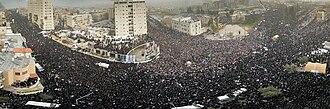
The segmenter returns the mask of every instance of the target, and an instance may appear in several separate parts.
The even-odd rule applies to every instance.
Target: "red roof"
[[[14,50],[14,53],[32,53],[32,49],[30,48],[14,48],[13,52]]]
[[[35,78],[39,76],[35,73],[31,74],[30,73],[30,78]]]

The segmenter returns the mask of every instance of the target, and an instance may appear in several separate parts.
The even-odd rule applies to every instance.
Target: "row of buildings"
[[[88,13],[80,14],[75,10],[71,11],[72,10],[68,11],[67,9],[54,9],[53,2],[53,0],[28,0],[28,7],[27,9],[23,8],[21,8],[17,11],[23,15],[26,15],[31,22],[37,24],[42,30],[46,31],[50,31],[55,29],[55,25],[59,25],[67,27],[76,28],[86,28],[93,23],[92,15]]]
[[[93,19],[99,21],[97,20],[102,20],[105,18],[109,18],[114,20],[115,26],[115,36],[138,36],[147,34],[147,9],[145,1],[127,0],[118,0],[114,1],[114,6],[109,11],[104,14],[103,13],[97,14],[83,13],[85,14],[75,13],[71,13],[64,15],[55,14],[55,18],[54,15],[53,0],[28,0],[27,16],[30,21],[38,25],[42,30],[47,31],[55,30],[54,29],[56,23],[54,19],[60,22],[58,19],[60,18],[63,19],[62,25],[73,28],[86,28],[93,23]]]
[[[225,22],[231,23],[244,22],[246,19],[246,17],[248,14],[241,11],[235,11],[229,16],[227,16],[226,12],[224,13],[220,13],[216,16],[200,15],[189,15],[189,17],[184,17],[170,16],[166,16],[158,18],[155,18],[159,20],[163,23],[163,24],[175,30],[177,30],[181,32],[186,33],[192,36],[196,36],[208,31],[208,29],[211,29],[212,24],[214,24],[220,26],[219,28],[221,28],[221,26],[224,26],[219,22],[227,23]]]
[[[231,9],[243,7],[248,6],[256,3],[254,2],[256,1],[250,0],[213,0],[202,4],[202,5],[200,8],[202,9],[200,10],[206,13],[211,11],[215,11],[223,9]]]

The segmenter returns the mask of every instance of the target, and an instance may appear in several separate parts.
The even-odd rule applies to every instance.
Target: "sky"
[[[98,6],[102,6],[111,7],[113,2],[111,1],[113,0],[54,0],[54,6],[58,6],[63,7],[63,6],[68,7],[75,7]],[[199,4],[208,0],[145,0],[148,5],[159,6],[178,6],[178,7],[182,6]],[[27,6],[26,0],[0,0],[6,8],[10,8],[25,7]]]
[[[94,6],[111,7],[112,5],[112,0],[54,0],[54,6],[58,6],[63,7],[63,6],[68,7],[84,7],[88,6],[89,7]],[[145,0],[148,5],[159,6],[163,6],[170,7],[174,6],[175,7],[183,7],[191,5],[195,5],[200,4],[207,1],[211,1],[209,0]],[[6,8],[10,8],[25,7],[27,6],[26,0],[0,0]],[[328,1],[326,0],[317,0],[320,1]]]
[[[109,0],[54,0],[54,6],[68,6],[72,7],[83,6],[87,6],[103,4],[104,5],[111,5],[111,1]],[[26,7],[27,5],[26,1],[28,0],[0,0],[6,8],[11,8],[22,7]],[[95,2],[96,1],[98,2]]]

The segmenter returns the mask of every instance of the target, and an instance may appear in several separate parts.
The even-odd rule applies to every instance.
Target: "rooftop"
[[[8,28],[5,35],[4,39],[0,40],[3,41],[4,41],[5,45],[4,48],[0,54],[0,71],[8,71],[13,69],[14,68],[23,68],[27,66],[33,59],[30,57],[16,57],[15,59],[15,53],[30,53],[33,51],[29,48],[25,48],[25,42],[26,42],[25,38],[22,37],[21,34],[13,33],[12,32],[10,27],[6,27]]]
[[[191,17],[177,17],[179,18],[175,18],[172,20],[176,21],[188,23],[191,23],[199,21],[198,19],[195,19]]]
[[[320,73],[325,74],[326,72],[327,64],[316,63],[308,62],[306,66],[305,67],[305,71],[317,73]]]
[[[32,49],[30,48],[14,48],[13,51],[15,53],[32,53]]]

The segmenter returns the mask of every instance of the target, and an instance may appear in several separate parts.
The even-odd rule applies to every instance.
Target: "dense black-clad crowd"
[[[161,54],[159,58],[150,63],[140,65],[111,63],[109,69],[96,66],[95,63],[102,62],[102,60],[75,52],[47,38],[37,35],[40,30],[31,25],[25,18],[13,12],[17,28],[27,40],[28,46],[32,48],[37,60],[46,70],[39,74],[45,87],[45,93],[49,94],[54,96],[54,100],[47,101],[52,102],[60,103],[62,107],[69,108],[139,108],[143,109],[148,108],[171,108],[173,103],[176,106],[189,105],[193,103],[199,103],[207,107],[250,108],[330,108],[330,95],[329,75],[322,75],[310,73],[288,73],[284,70],[283,65],[294,61],[298,57],[306,55],[311,51],[321,47],[322,42],[329,39],[330,22],[313,22],[308,26],[300,30],[296,29],[296,24],[286,25],[283,20],[283,15],[277,11],[270,10],[264,16],[264,21],[243,40],[219,41],[210,41],[195,37],[190,37],[184,34],[168,29],[152,19],[149,19],[150,36],[161,46]],[[217,102],[216,97],[233,91],[244,86],[248,91],[237,98],[239,99],[225,105],[221,105]],[[24,103],[29,100],[41,100],[37,95],[32,95],[19,97],[8,93],[1,93],[5,96],[9,96],[13,99],[7,106],[14,108],[22,108]],[[257,88],[268,86],[270,85],[282,89],[283,94],[277,97],[271,98],[263,98]],[[81,99],[78,105],[75,104],[75,99],[92,92],[91,96]],[[274,41],[270,38],[277,34],[281,36],[278,41]],[[191,61],[192,65],[188,66],[184,63]],[[238,80],[240,84],[236,84]]]
[[[148,63],[142,66],[142,68],[153,74],[179,74],[191,72],[191,73],[202,72],[208,72],[212,70],[218,70],[223,68],[223,65],[232,63],[241,56],[247,55],[247,53],[251,51],[251,44],[243,42],[239,40],[223,41],[217,41],[207,40],[202,37],[193,37],[186,34],[175,31],[162,25],[157,21],[151,18],[150,17],[149,24],[151,25],[150,32],[151,36],[154,36],[154,41],[158,42],[161,50],[161,54],[158,60]],[[191,61],[191,65],[187,65],[187,61],[189,64]]]

